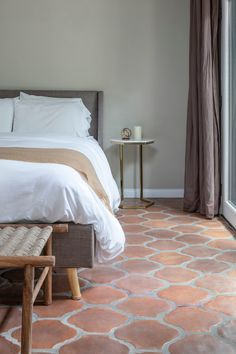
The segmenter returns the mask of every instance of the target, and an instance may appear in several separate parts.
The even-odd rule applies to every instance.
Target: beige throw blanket
[[[8,148],[0,147],[0,159],[30,162],[37,163],[53,163],[66,165],[73,168],[78,172],[84,175],[89,185],[104,203],[111,212],[109,200],[105,191],[98,178],[95,170],[88,158],[84,154],[74,150],[66,149],[40,148],[24,148],[12,147]]]

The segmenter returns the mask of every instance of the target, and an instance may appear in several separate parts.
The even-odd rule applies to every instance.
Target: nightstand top
[[[139,145],[144,144],[150,144],[155,142],[155,139],[142,139],[138,140],[130,139],[110,139],[111,143],[118,144],[135,144]]]

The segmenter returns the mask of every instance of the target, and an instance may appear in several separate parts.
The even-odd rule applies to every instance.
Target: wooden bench
[[[80,300],[82,296],[81,294],[78,276],[77,272],[77,268],[64,266],[67,264],[68,260],[68,254],[64,261],[61,258],[61,263],[63,263],[63,268],[67,268],[67,275],[70,288],[72,294],[72,298],[75,300]],[[1,225],[0,223],[0,228],[8,227],[10,226],[15,227],[24,226],[27,228],[32,228],[33,226],[37,226],[42,228],[46,226],[51,226],[53,229],[53,234],[67,234],[69,231],[69,225],[66,223],[41,224],[23,223],[25,224],[12,224],[2,223]],[[59,238],[59,240],[56,244],[56,251],[55,248],[55,239],[58,240],[56,239],[58,238],[54,238],[54,248],[55,252],[59,251],[59,249],[66,247],[68,252],[68,250],[67,245],[70,243],[71,239],[70,237],[66,244],[65,241],[65,237],[63,241],[63,243],[61,238]],[[72,232],[73,237],[72,239],[76,236],[77,239],[77,232]],[[87,247],[91,247],[91,243],[89,241],[87,245],[87,242],[86,245]],[[89,240],[89,233],[86,234],[86,239],[88,238]],[[89,265],[91,261],[92,260],[88,260]],[[72,226],[77,227],[77,224]],[[92,246],[93,248],[93,244],[92,242]],[[62,253],[63,255],[63,252],[59,252]]]
[[[44,302],[47,306],[52,303],[52,268],[55,264],[55,257],[52,256],[52,248],[51,235],[54,228],[50,226],[42,227],[37,226],[29,227],[21,226],[15,224],[2,228],[0,224],[0,268],[10,267],[17,268],[24,268],[24,285],[23,290],[22,313],[21,349],[21,354],[31,354],[32,338],[32,322],[33,304],[37,296],[40,289],[44,284]],[[44,268],[35,286],[34,285],[35,267],[40,267]],[[44,249],[44,255],[40,254]]]

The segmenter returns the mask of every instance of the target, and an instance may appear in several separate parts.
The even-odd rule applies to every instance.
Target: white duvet
[[[117,256],[123,251],[125,239],[123,231],[116,217],[109,211],[80,174],[72,168],[65,165],[13,161],[0,159],[0,222],[5,223],[21,221],[39,221],[52,223],[58,221],[86,224],[93,224],[96,232],[97,244],[96,254],[99,262],[105,262]],[[29,136],[3,132],[0,136],[0,147],[66,148],[79,151],[86,155],[93,165],[98,176],[108,196],[112,210],[117,210],[120,200],[118,189],[112,176],[108,162],[102,150],[94,138],[79,138],[47,136]]]

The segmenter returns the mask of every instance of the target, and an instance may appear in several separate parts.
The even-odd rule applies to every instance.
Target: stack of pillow
[[[0,132],[2,133],[11,132],[33,134],[53,134],[74,136],[81,137],[85,137],[89,136],[89,131],[91,120],[91,114],[83,103],[82,98],[57,98],[51,97],[30,95],[20,91],[20,96],[15,98],[8,98],[0,99]]]

